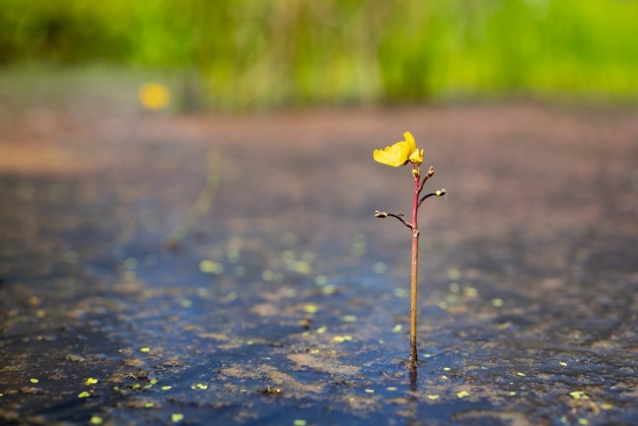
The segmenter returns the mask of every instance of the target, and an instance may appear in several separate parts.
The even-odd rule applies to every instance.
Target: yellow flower
[[[408,145],[410,149],[410,150],[411,155],[415,150],[417,150],[415,139],[411,133],[409,132],[405,132],[404,135],[405,141]]]
[[[406,164],[409,160],[410,152],[408,144],[404,141],[401,141],[389,146],[382,150],[375,150],[373,153],[374,160],[383,164],[394,167],[398,167]]]
[[[375,150],[373,153],[374,160],[383,164],[394,167],[398,167],[406,164],[410,161],[419,166],[423,160],[423,150],[417,150],[415,139],[410,132],[405,132],[404,135],[405,140],[396,143],[381,150]]]
[[[167,107],[170,101],[170,94],[168,89],[163,85],[156,83],[145,83],[140,88],[138,92],[139,99],[143,106],[152,110],[158,110]]]
[[[423,162],[424,157],[424,153],[423,149],[419,150],[420,149],[416,149],[410,156],[409,159],[411,162],[418,166],[419,165]]]

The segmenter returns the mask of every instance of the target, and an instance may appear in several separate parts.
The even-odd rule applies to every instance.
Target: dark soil
[[[299,425],[353,424],[589,425],[638,424],[638,110],[610,108],[580,109],[521,104],[394,109],[306,111],[242,117],[210,116],[169,117],[144,114],[84,114],[63,109],[19,110],[0,125],[0,424],[246,424]],[[374,219],[374,210],[409,213],[412,187],[409,167],[394,169],[373,162],[372,151],[398,141],[410,129],[436,173],[425,190],[447,189],[449,197],[427,199],[421,210],[419,369],[411,375],[408,367],[410,232],[394,219]]]

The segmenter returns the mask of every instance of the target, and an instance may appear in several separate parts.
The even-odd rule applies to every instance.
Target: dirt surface
[[[146,114],[91,113],[82,109],[20,109],[0,124],[0,424],[241,424],[312,425],[343,424],[593,425],[638,423],[638,111],[612,108],[573,109],[526,104],[397,109],[306,111],[241,117],[209,116],[176,117]],[[372,151],[397,141],[410,129],[437,174],[426,183],[429,190],[446,188],[449,197],[428,199],[421,210],[419,368],[415,375],[408,368],[410,232],[393,219],[374,219],[374,210],[409,213],[412,185],[409,167],[394,169],[373,162]]]

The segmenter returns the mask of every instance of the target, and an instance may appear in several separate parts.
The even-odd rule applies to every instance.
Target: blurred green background
[[[195,105],[221,109],[245,109],[290,106],[412,102],[520,96],[537,98],[600,99],[607,101],[634,101],[638,94],[638,0],[210,0],[104,0],[98,3],[85,0],[0,0],[0,65],[3,78],[26,67],[54,70],[101,66],[160,73],[179,96],[181,106]]]

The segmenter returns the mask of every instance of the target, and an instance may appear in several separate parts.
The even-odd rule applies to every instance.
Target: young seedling
[[[412,173],[414,184],[411,223],[403,219],[404,215],[399,213],[390,213],[379,211],[375,211],[376,218],[394,217],[411,230],[412,238],[411,273],[411,289],[410,293],[411,305],[411,326],[410,339],[411,347],[410,358],[411,364],[414,368],[418,361],[416,341],[417,331],[417,284],[419,235],[418,222],[418,209],[427,198],[434,196],[439,197],[446,194],[447,190],[443,189],[421,196],[425,182],[434,175],[434,168],[431,166],[425,175],[421,176],[420,166],[423,161],[423,150],[418,149],[414,138],[410,132],[404,132],[404,140],[382,150],[374,150],[373,155],[374,160],[382,164],[394,167],[398,167],[410,163],[412,167]]]

